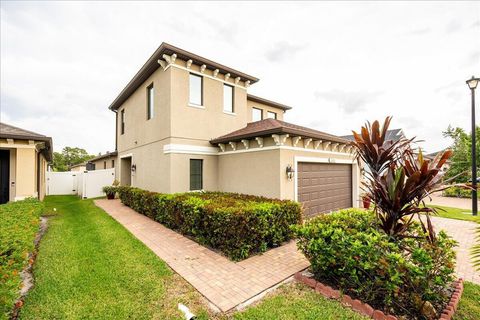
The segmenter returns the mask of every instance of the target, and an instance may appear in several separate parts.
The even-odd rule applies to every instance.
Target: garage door
[[[319,213],[324,213],[343,208],[352,207],[352,166],[348,164],[305,163],[298,163],[298,201],[303,204],[305,217],[311,217]]]

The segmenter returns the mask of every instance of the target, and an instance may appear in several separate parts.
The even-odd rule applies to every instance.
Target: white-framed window
[[[200,106],[204,105],[203,104],[203,77],[190,73],[189,76],[189,103],[193,105]]]
[[[277,113],[269,111],[267,113],[267,118],[273,119],[277,119]]]
[[[223,99],[224,111],[230,113],[234,113],[234,90],[233,86],[232,86],[225,84],[223,86]]]
[[[252,110],[252,122],[263,120],[263,110],[258,108],[253,107]]]
[[[154,114],[154,88],[153,83],[147,87],[147,120],[153,118]]]

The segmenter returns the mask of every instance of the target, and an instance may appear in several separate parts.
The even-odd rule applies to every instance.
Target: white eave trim
[[[219,153],[219,148],[213,147],[198,146],[194,145],[176,144],[168,144],[163,147],[164,154],[191,154],[214,155],[218,155]]]

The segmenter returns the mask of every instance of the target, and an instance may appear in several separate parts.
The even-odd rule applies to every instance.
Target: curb
[[[320,294],[327,298],[338,300],[344,304],[348,305],[355,311],[359,313],[375,320],[398,320],[398,318],[392,315],[386,315],[383,311],[374,309],[373,307],[357,299],[354,299],[348,295],[344,294],[337,290],[314,279],[311,274],[303,272],[298,272],[294,275],[294,279],[310,287]],[[446,307],[442,312],[439,320],[451,320],[456,310],[457,310],[460,299],[463,292],[463,280],[461,278],[453,283],[454,291]]]

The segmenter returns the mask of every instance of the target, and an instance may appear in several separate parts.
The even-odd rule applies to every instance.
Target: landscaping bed
[[[452,186],[442,191],[442,196],[447,197],[467,198],[470,198],[471,200],[471,192],[473,192],[469,189],[463,188],[456,186]]]
[[[387,314],[410,319],[439,319],[453,293],[452,285],[454,280],[455,254],[453,250],[455,242],[442,231],[438,234],[434,245],[428,241],[425,233],[417,223],[413,223],[401,238],[393,239],[377,227],[378,223],[372,212],[355,209],[347,209],[312,219],[302,226],[294,227],[299,240],[298,247],[311,262],[311,270],[315,279],[371,306]]]
[[[36,236],[39,230],[40,218],[44,208],[42,203],[34,199],[28,199],[26,200],[0,205],[0,319],[6,318],[10,318],[15,301],[19,298],[22,281],[21,273],[28,264],[35,247],[34,242]]]
[[[292,201],[271,199],[254,196],[231,193],[211,192],[199,192],[172,194],[161,194],[130,187],[118,187],[118,193],[122,203],[160,223],[185,235],[190,236],[200,243],[219,250],[232,260],[240,260],[279,245],[293,237],[292,225],[301,223],[302,218],[300,205]]]

